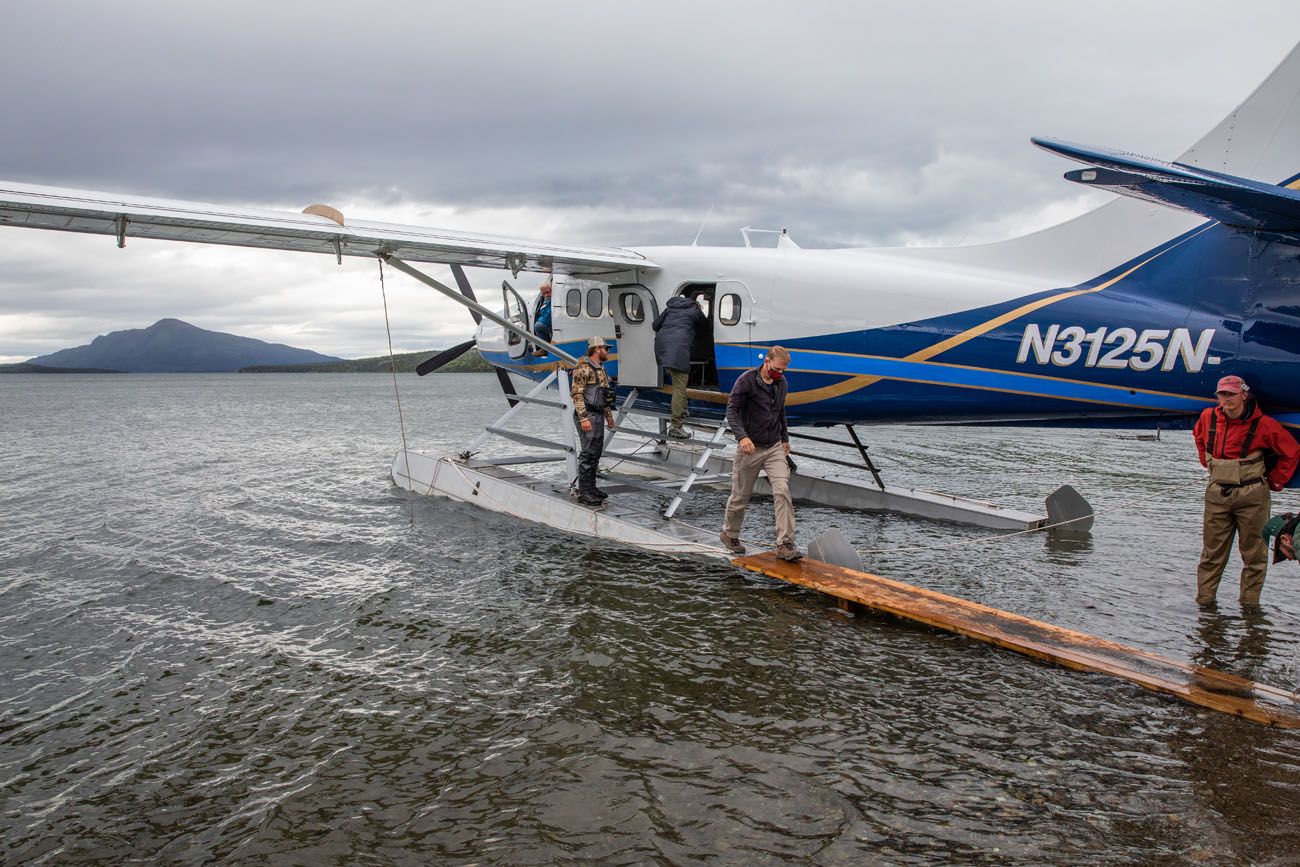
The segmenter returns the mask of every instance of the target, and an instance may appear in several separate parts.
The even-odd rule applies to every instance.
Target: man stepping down
[[[775,556],[785,561],[798,561],[803,555],[795,546],[794,508],[789,490],[789,439],[785,409],[787,385],[783,375],[791,359],[788,351],[780,346],[772,346],[760,367],[745,371],[737,380],[730,393],[727,408],[727,423],[738,440],[733,466],[732,485],[720,538],[724,546],[734,554],[745,554],[745,549],[740,541],[740,530],[746,508],[759,472],[765,471],[772,491],[778,545]]]
[[[1201,462],[1210,472],[1210,480],[1204,496],[1203,549],[1197,573],[1197,602],[1202,605],[1214,605],[1221,577],[1226,565],[1235,533],[1243,565],[1240,582],[1240,604],[1258,606],[1267,571],[1268,547],[1261,534],[1270,512],[1270,489],[1279,492],[1290,479],[1300,459],[1300,447],[1279,422],[1261,412],[1242,377],[1229,375],[1220,379],[1216,391],[1218,406],[1204,409],[1195,426],[1194,437]]]

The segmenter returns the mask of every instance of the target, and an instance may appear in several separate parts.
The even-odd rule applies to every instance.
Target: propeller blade
[[[416,368],[417,375],[422,376],[433,372],[459,357],[467,351],[475,346],[475,341],[472,339],[458,345],[444,350],[420,363]]]
[[[496,371],[499,382],[510,406],[513,407],[520,402],[514,398],[517,394],[512,381],[508,373],[504,369],[497,367]]]
[[[450,266],[459,289],[466,298],[477,303],[477,299],[473,290],[462,267],[456,263]],[[476,324],[481,323],[482,316],[476,311],[471,309],[470,312]]]
[[[512,408],[520,402],[515,399],[517,392],[509,375],[506,371],[499,367],[495,369],[501,388]],[[473,301],[477,302],[475,294],[462,267],[457,264],[451,264],[451,269],[459,289],[464,296]],[[478,312],[470,310],[476,324],[481,323],[482,317]],[[425,362],[421,366],[428,365],[436,361],[452,349],[448,350],[438,356]],[[429,369],[435,369],[440,365],[435,365]],[[417,367],[417,373],[421,370]]]

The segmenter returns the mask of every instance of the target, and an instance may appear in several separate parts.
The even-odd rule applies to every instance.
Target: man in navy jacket
[[[691,439],[683,427],[688,408],[687,391],[692,346],[697,332],[708,327],[708,321],[695,301],[680,295],[669,298],[664,310],[653,320],[652,327],[655,332],[655,352],[659,366],[669,370],[672,384],[671,424],[667,432],[669,437],[680,439]]]
[[[785,561],[798,561],[803,555],[795,546],[795,525],[793,504],[789,489],[789,437],[785,411],[786,384],[784,373],[790,361],[789,351],[780,346],[772,346],[760,367],[745,371],[737,380],[730,394],[727,407],[727,423],[738,440],[733,466],[732,485],[720,538],[724,546],[734,554],[745,554],[745,549],[739,539],[743,517],[759,472],[766,473],[773,497],[778,546],[775,555]]]

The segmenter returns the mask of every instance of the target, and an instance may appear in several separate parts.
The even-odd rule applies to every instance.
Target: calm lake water
[[[390,378],[372,375],[0,376],[0,862],[7,864],[610,864],[1117,863],[1300,864],[1300,733],[1269,730],[1102,676],[1068,672],[969,640],[881,617],[846,617],[826,598],[716,564],[677,561],[586,542],[443,500],[407,497],[387,474],[400,437]],[[890,516],[800,508],[801,541],[831,525],[845,531],[877,573],[1274,684],[1300,690],[1300,566],[1282,563],[1269,574],[1262,616],[1244,619],[1236,604],[1235,554],[1215,613],[1193,605],[1202,477],[1187,432],[1150,442],[1116,432],[892,427],[865,430],[888,480],[1037,510],[1056,484],[1071,482],[1100,512],[1091,540],[1069,543],[1032,535],[979,544],[989,531]],[[457,449],[505,407],[489,375],[402,376],[405,427],[412,449]],[[709,493],[690,503],[685,520],[710,528],[719,522],[724,495]],[[746,533],[770,537],[770,506],[755,503]],[[1300,495],[1285,493],[1274,506],[1300,509]],[[964,540],[964,547],[900,550]]]

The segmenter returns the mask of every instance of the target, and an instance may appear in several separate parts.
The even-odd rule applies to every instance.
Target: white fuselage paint
[[[1050,290],[1076,286],[1109,271],[1205,220],[1127,198],[1112,202],[1078,219],[1034,234],[994,244],[948,248],[821,249],[720,247],[629,247],[659,266],[654,270],[630,271],[600,279],[610,284],[639,283],[652,291],[660,307],[686,284],[734,281],[744,284],[753,300],[743,319],[753,322],[748,339],[755,343],[874,329],[950,315]],[[485,323],[477,335],[483,351],[502,349],[501,330]],[[613,322],[590,322],[588,330],[567,329],[566,340],[611,332]],[[1104,238],[1104,244],[1081,244],[1080,234]],[[563,294],[557,290],[555,304],[563,305]]]

